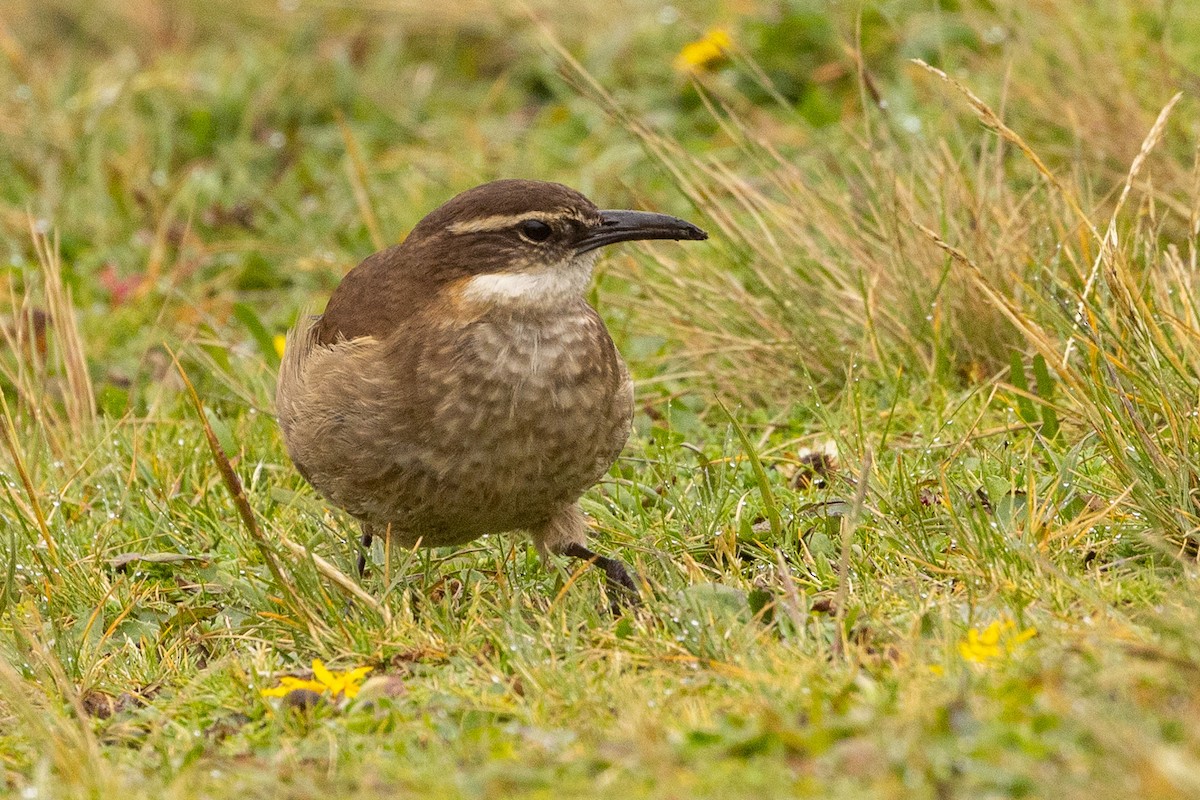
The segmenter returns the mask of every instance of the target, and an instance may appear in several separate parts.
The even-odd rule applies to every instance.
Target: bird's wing
[[[404,244],[385,249],[370,256],[345,275],[331,296],[317,327],[317,343],[328,345],[367,336],[382,340],[393,336],[400,327],[409,322],[427,305],[429,299],[436,290],[436,275],[429,270],[419,269]]]

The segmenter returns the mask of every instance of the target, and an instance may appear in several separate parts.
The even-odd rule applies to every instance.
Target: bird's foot
[[[366,571],[367,556],[373,543],[374,536],[373,531],[363,524],[363,530],[360,542],[360,548],[356,564],[357,568],[357,573],[360,580],[365,577]]]
[[[590,562],[604,570],[606,578],[606,585],[611,598],[610,608],[615,615],[627,608],[638,605],[640,601],[637,585],[626,566],[618,559],[602,556],[592,551],[582,544],[572,543],[562,550],[562,554]]]

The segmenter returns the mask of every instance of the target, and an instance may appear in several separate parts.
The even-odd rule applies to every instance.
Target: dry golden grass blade
[[[347,155],[347,173],[357,206],[370,235],[375,250],[382,250],[386,245],[372,204],[367,186],[367,171],[361,150],[343,114],[339,112],[336,117]]]
[[[873,464],[873,453],[869,446],[864,453],[858,479],[855,495],[848,514],[841,519],[841,540],[838,567],[838,585],[835,601],[836,638],[834,643],[839,655],[847,653],[847,634],[845,628],[846,607],[849,591],[850,554],[853,537],[862,516],[870,483]]]
[[[70,291],[63,283],[57,236],[53,244],[45,234],[39,232],[34,219],[30,216],[28,224],[44,279],[44,288],[50,327],[55,335],[58,356],[61,360],[66,382],[63,400],[72,434],[77,436],[95,422],[95,396]]]
[[[912,59],[914,63],[926,70],[957,90],[967,99],[969,104],[983,123],[999,133],[1008,141],[1019,149],[1034,166],[1041,175],[1056,189],[1072,210],[1078,222],[1092,233],[1093,238],[1099,241],[1100,237],[1090,218],[1080,204],[1076,196],[1049,168],[1035,151],[1025,142],[1023,138],[1002,121],[999,115],[970,89],[940,69],[933,66],[920,59]]]
[[[4,410],[4,424],[0,429],[4,434],[5,446],[20,479],[20,484],[25,490],[25,497],[29,504],[28,509],[37,525],[37,529],[46,545],[46,552],[52,565],[59,566],[59,548],[54,542],[54,538],[46,521],[46,514],[42,510],[41,501],[37,499],[38,494],[25,463],[25,459],[17,443],[17,429],[13,426],[12,417],[8,412],[8,402],[0,394],[0,404]]]
[[[30,62],[27,51],[5,23],[4,19],[0,19],[0,51],[4,56],[15,73],[21,76],[22,80],[29,81],[30,67]]]
[[[1078,302],[1076,312],[1077,317],[1082,318],[1090,295],[1103,267],[1112,262],[1114,253],[1118,245],[1117,238],[1117,222],[1136,180],[1150,153],[1154,150],[1161,138],[1172,110],[1182,98],[1182,93],[1176,93],[1160,112],[1132,163],[1115,207],[1110,217],[1109,224],[1099,245],[1099,249]],[[1071,337],[1064,349],[1062,365],[1066,366],[1075,345],[1075,338]]]
[[[991,301],[1044,357],[1058,359],[1060,352],[1055,343],[1055,338],[1035,322],[1015,303],[996,288],[977,264],[963,251],[947,242],[934,231],[910,217],[910,223],[929,239],[934,244],[952,257],[954,261],[968,268],[976,284]]]
[[[25,732],[31,732],[40,746],[41,755],[64,783],[81,791],[78,796],[110,797],[116,782],[101,754],[99,744],[89,725],[89,721],[77,688],[67,676],[57,656],[30,628],[15,631],[16,636],[27,649],[29,666],[34,670],[34,680],[25,679],[5,658],[0,658],[0,696],[5,707],[20,720]],[[64,702],[70,710],[64,714],[62,708]]]
[[[278,541],[299,557],[311,560],[318,572],[325,576],[341,589],[361,602],[381,617],[386,625],[390,626],[392,622],[392,615],[389,609],[380,603],[357,583],[328,561],[299,544],[291,541],[286,536],[280,536]]]
[[[201,424],[212,455],[223,480],[233,499],[241,519],[278,586],[287,596],[292,612],[303,622],[314,641],[322,641],[328,630],[316,615],[309,610],[290,581],[285,576],[257,522],[253,509],[245,495],[240,479],[224,451],[204,412],[204,407],[193,385],[174,352],[168,347],[168,351],[187,390],[194,409]]]
[[[804,615],[801,609],[803,605],[801,601],[799,592],[792,577],[790,568],[784,558],[782,551],[776,547],[775,552],[775,561],[783,591],[782,595],[777,602],[783,609],[794,629],[797,636],[804,640],[806,628]]]
[[[3,412],[3,424],[1,428],[5,444],[26,493],[28,508],[32,515],[47,549],[47,554],[53,564],[58,565],[58,553],[54,538],[49,529],[45,515],[41,507],[37,490],[33,483],[23,455],[19,447],[17,433],[6,400],[0,392],[0,406]]]
[[[36,307],[28,288],[22,291],[16,290],[11,275],[8,287],[9,309],[9,323],[0,325],[0,334],[11,358],[0,358],[0,373],[12,384],[17,396],[19,407],[25,410],[42,429],[55,452],[61,452],[61,444],[57,432],[65,427],[57,408],[49,401],[52,396],[47,383],[47,356],[49,351],[46,339],[47,315]]]

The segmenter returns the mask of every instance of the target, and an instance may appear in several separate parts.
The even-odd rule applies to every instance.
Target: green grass
[[[1197,106],[1200,18],[1188,3],[956,2],[696,4],[544,4],[532,20],[523,6],[240,2],[114,3],[8,0],[0,27],[0,229],[5,247],[0,474],[0,760],[5,790],[21,797],[848,797],[1193,797],[1200,793],[1200,609],[1195,598],[1200,485]],[[639,382],[635,437],[607,479],[584,497],[597,548],[634,564],[649,586],[643,607],[613,617],[595,571],[543,566],[520,537],[489,537],[459,551],[375,551],[358,591],[354,522],[329,509],[288,463],[272,413],[276,336],[326,297],[343,272],[457,191],[502,175],[563,180],[610,207],[637,205],[687,216],[713,233],[708,244],[625,246],[602,259],[593,296]],[[306,676],[313,660],[393,678],[390,694],[301,710],[261,694],[285,675]],[[690,78],[672,66],[682,47],[716,25],[728,29],[735,49]],[[224,456],[239,479],[256,534],[221,474]]]

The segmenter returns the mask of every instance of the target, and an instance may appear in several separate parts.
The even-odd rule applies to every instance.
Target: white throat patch
[[[593,266],[599,253],[591,252],[549,266],[527,271],[477,275],[467,280],[463,295],[464,299],[489,305],[535,310],[561,307],[583,296],[591,281]]]

